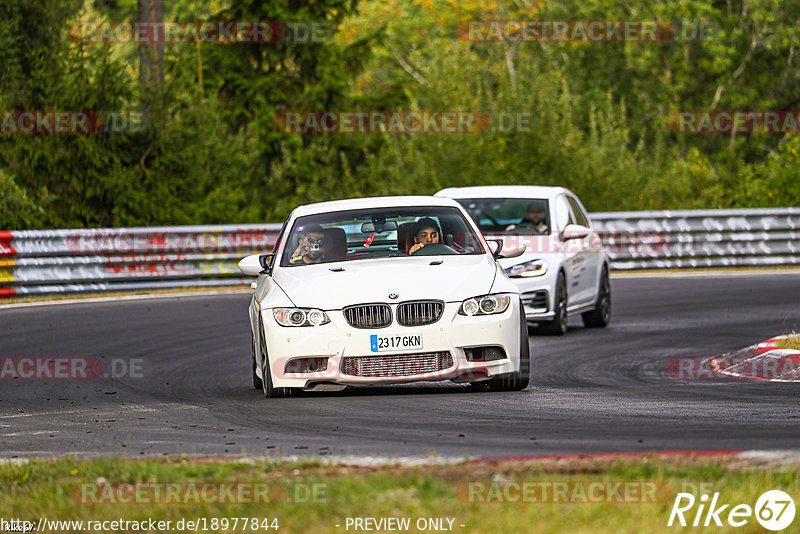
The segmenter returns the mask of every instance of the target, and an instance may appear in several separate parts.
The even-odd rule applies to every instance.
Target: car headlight
[[[511,301],[511,297],[507,295],[485,295],[468,299],[462,302],[458,312],[461,315],[469,316],[499,314],[505,312]]]
[[[528,262],[516,265],[515,265],[504,270],[509,277],[535,277],[544,275],[547,271],[548,266],[546,261],[542,260],[533,260]]]
[[[289,327],[295,327],[318,326],[331,322],[329,318],[325,312],[319,309],[299,308],[274,308],[273,313],[276,322],[282,326]]]

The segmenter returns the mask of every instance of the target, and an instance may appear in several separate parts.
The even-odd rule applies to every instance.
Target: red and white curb
[[[721,356],[711,358],[709,362],[712,370],[722,375],[738,378],[777,382],[800,382],[800,350],[783,348],[777,345],[777,341],[796,336],[783,334],[748,347],[738,352],[736,358]]]

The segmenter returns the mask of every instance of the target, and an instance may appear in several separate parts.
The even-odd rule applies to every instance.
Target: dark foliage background
[[[668,128],[669,114],[682,110],[800,110],[800,0],[665,1],[629,4],[613,0],[492,2],[429,0],[351,0],[202,2],[181,0],[163,2],[164,20],[323,21],[336,31],[332,39],[316,43],[239,44],[167,43],[150,84],[140,77],[140,49],[134,44],[86,44],[70,38],[70,26],[77,21],[136,20],[143,6],[134,0],[0,0],[0,110],[98,110],[147,114],[147,128],[117,134],[0,135],[0,229],[188,224],[281,221],[296,204],[346,197],[391,194],[432,194],[441,187],[480,184],[559,184],[574,189],[591,211],[798,205],[800,194],[797,134],[679,135]],[[407,110],[412,109],[528,113],[533,125],[527,130],[454,135],[349,134],[301,135],[277,132],[272,120],[281,110]],[[458,39],[459,22],[475,20],[566,20],[575,19],[701,21],[713,31],[703,38],[662,42],[594,43],[564,42],[480,43]]]

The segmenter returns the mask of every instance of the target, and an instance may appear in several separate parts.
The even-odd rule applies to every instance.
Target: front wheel
[[[289,396],[290,388],[274,387],[271,374],[268,356],[262,339],[259,347],[261,351],[261,356],[262,362],[261,366],[262,376],[262,387],[265,398],[277,398]]]
[[[527,332],[527,323],[522,302],[520,300],[520,341],[519,356],[520,362],[518,371],[511,373],[499,376],[490,380],[488,384],[490,389],[494,391],[519,391],[523,390],[529,385],[530,377],[530,349],[529,340]]]
[[[567,331],[568,316],[567,309],[567,294],[566,281],[563,272],[559,272],[556,283],[554,311],[555,312],[553,320],[544,324],[538,328],[539,332],[549,335],[564,335]]]
[[[253,385],[255,389],[259,390],[263,388],[263,383],[261,378],[257,374],[257,368],[255,347],[254,336],[251,330],[251,353],[252,365]]]
[[[581,314],[585,327],[599,328],[607,326],[609,324],[611,316],[611,293],[608,269],[604,265],[601,275],[598,290],[597,301],[595,309],[591,311]]]

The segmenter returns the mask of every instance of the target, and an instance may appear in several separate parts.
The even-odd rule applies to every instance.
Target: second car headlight
[[[503,313],[508,307],[511,301],[511,297],[507,295],[487,295],[476,297],[465,300],[460,307],[458,313],[461,315],[471,316],[482,315],[487,315]]]
[[[319,309],[299,308],[276,308],[272,310],[275,319],[281,326],[292,327],[319,326],[330,322],[329,318],[325,312]]]
[[[547,262],[543,260],[533,260],[528,262],[516,265],[515,265],[504,270],[509,277],[535,277],[544,275],[547,271]]]

